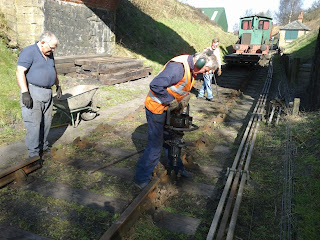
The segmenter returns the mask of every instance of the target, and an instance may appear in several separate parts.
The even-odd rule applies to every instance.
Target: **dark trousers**
[[[166,112],[159,114],[155,114],[150,111],[146,108],[146,116],[148,124],[148,143],[146,148],[143,154],[139,160],[136,169],[135,182],[140,183],[148,182],[151,178],[151,174],[155,167],[159,162],[161,155],[162,148],[164,148],[164,152],[168,162],[168,166],[172,166],[171,147],[163,141],[171,138],[170,134],[166,131],[164,129],[166,118]],[[175,171],[182,170],[183,172],[184,168],[180,157],[178,160],[178,166],[174,169]]]

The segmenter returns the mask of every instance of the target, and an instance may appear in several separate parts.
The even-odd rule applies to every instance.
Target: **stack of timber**
[[[107,85],[111,85],[134,80],[148,76],[152,70],[150,67],[143,67],[142,61],[134,58],[123,57],[107,55],[103,55],[99,54],[100,55],[72,56],[56,57],[55,60],[56,67],[58,74],[68,75],[73,77],[80,78],[99,80],[102,84]]]

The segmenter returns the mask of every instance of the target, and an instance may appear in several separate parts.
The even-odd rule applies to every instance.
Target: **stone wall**
[[[67,2],[59,1],[46,1],[44,5],[44,11],[45,19],[44,23],[45,29],[54,33],[59,39],[59,46],[56,51],[55,55],[58,56],[75,55],[103,53],[112,54],[114,49],[115,41],[115,37],[114,33],[115,27],[115,12],[86,6],[78,4],[71,4]]]
[[[11,41],[10,45],[18,45],[22,47],[26,46],[35,42],[39,37],[44,30],[44,15],[43,10],[44,0],[0,0],[0,10],[5,16],[9,29],[9,36]]]
[[[10,30],[10,35],[12,43],[16,43],[22,48],[33,43],[38,40],[42,32],[47,31],[53,32],[59,38],[59,45],[55,52],[55,56],[79,55],[88,54],[113,54],[115,46],[115,12],[120,0],[40,0],[0,0],[0,11],[4,14]]]

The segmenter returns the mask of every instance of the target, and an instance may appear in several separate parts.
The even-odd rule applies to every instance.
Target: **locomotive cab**
[[[252,16],[244,17],[240,18],[239,31],[239,37],[238,41],[234,44],[233,49],[233,54],[227,55],[225,60],[228,62],[242,62],[247,63],[258,62],[261,56],[267,55],[269,52],[269,42],[271,38],[272,18],[261,16],[254,15],[256,16]]]

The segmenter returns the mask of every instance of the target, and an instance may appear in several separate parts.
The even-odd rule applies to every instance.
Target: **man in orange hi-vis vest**
[[[182,55],[174,57],[165,65],[163,69],[150,83],[150,90],[145,100],[146,114],[148,125],[148,144],[143,154],[137,163],[135,179],[135,185],[141,189],[147,186],[151,179],[152,172],[160,160],[162,148],[163,147],[168,162],[168,166],[172,168],[176,174],[180,172],[182,177],[191,178],[194,177],[190,172],[186,171],[180,158],[179,159],[176,167],[172,167],[172,158],[169,153],[170,147],[164,140],[167,136],[168,132],[164,131],[167,109],[170,108],[170,111],[181,109],[187,106],[190,98],[189,92],[191,91],[194,83],[194,77],[198,74],[202,74],[210,71],[214,71],[219,67],[216,57],[211,50],[204,50],[203,52],[192,55]]]

